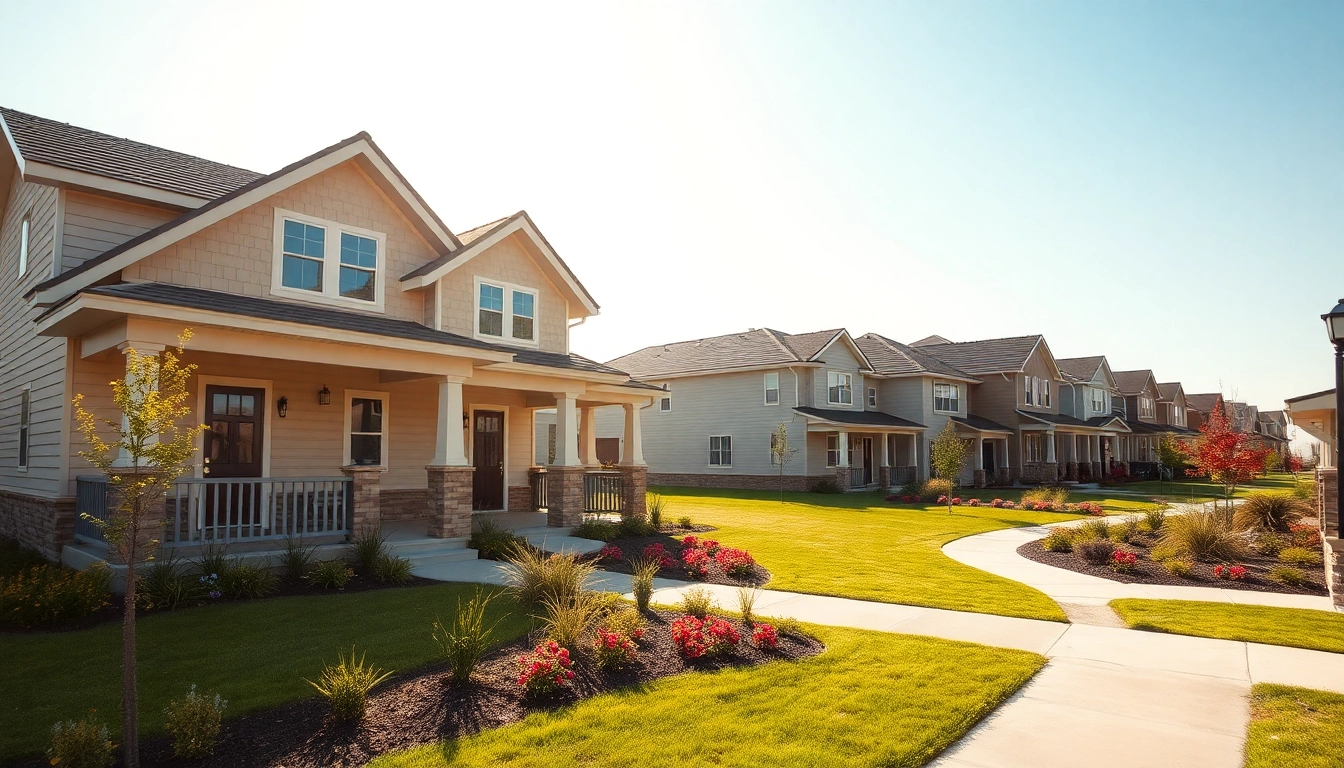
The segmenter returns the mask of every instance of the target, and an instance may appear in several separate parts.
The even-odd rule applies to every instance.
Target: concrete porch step
[[[398,540],[390,537],[386,542],[386,548],[393,555],[410,558],[422,555],[464,550],[467,548],[468,539],[464,537],[448,538],[440,538],[423,537],[407,540]]]
[[[406,558],[411,562],[412,574],[421,575],[425,570],[449,564],[474,561],[478,559],[478,553],[475,549],[462,548],[435,553],[426,553]]]
[[[604,542],[570,536],[571,527],[556,527],[542,526],[538,527],[518,529],[514,531],[515,535],[521,536],[532,545],[550,553],[568,554],[573,553],[584,555],[598,552],[605,546]]]

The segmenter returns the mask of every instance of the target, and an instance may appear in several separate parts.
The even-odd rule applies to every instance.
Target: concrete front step
[[[515,535],[521,536],[530,544],[546,552],[566,554],[573,553],[584,555],[598,552],[605,546],[604,542],[570,536],[572,528],[542,526],[514,530]]]
[[[454,538],[421,538],[406,540],[389,539],[385,545],[390,554],[410,558],[421,555],[463,550],[467,548],[468,539],[464,537]]]

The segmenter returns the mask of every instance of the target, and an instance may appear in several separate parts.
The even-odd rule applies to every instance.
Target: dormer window
[[[1106,397],[1105,390],[1098,388],[1091,389],[1092,399],[1092,412],[1102,414],[1106,413]]]
[[[537,341],[536,318],[537,292],[533,289],[502,282],[490,281],[477,278],[476,336],[483,339],[535,345]]]
[[[276,208],[275,249],[271,294],[318,303],[360,307],[382,311],[383,307],[386,238],[384,234],[283,210]]]

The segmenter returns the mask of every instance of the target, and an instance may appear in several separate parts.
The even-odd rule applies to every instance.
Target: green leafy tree
[[[1188,452],[1186,447],[1175,435],[1168,433],[1163,435],[1157,447],[1157,453],[1160,465],[1170,471],[1164,474],[1174,479],[1177,470],[1186,465]]]
[[[151,515],[175,481],[183,474],[204,426],[178,426],[190,415],[188,381],[196,366],[181,364],[183,349],[192,334],[184,329],[176,350],[167,350],[161,355],[127,349],[125,379],[110,382],[115,406],[122,414],[121,421],[97,418],[83,407],[83,393],[73,399],[76,422],[88,446],[80,455],[108,478],[109,497],[115,504],[104,521],[86,514],[84,518],[99,527],[111,550],[126,566],[123,625],[122,757],[126,768],[138,768],[138,693],[136,671],[136,629],[135,618],[137,567],[151,560],[160,542],[156,537],[163,522]]]
[[[955,484],[970,454],[971,448],[971,441],[962,438],[957,435],[954,422],[950,418],[931,444],[931,466],[936,476]],[[948,513],[952,514],[951,493],[947,499]]]
[[[771,435],[770,442],[770,451],[772,464],[776,467],[779,475],[781,502],[784,496],[784,475],[786,465],[792,460],[798,449],[790,445],[786,423],[780,423]]]

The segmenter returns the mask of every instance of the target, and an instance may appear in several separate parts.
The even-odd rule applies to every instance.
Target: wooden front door
[[[220,386],[206,386],[207,429],[203,439],[203,475],[207,480],[261,477],[266,402],[264,389]],[[227,527],[235,528],[234,535],[245,535],[244,531],[262,533],[256,528],[267,525],[261,503],[260,486],[246,483],[213,482],[202,485],[199,490],[200,526],[205,530]]]
[[[473,510],[492,510],[503,509],[504,503],[504,412],[477,410],[473,416]]]
[[[874,463],[873,442],[873,438],[862,438],[862,458],[864,471],[863,475],[864,485],[870,485],[874,483]]]

